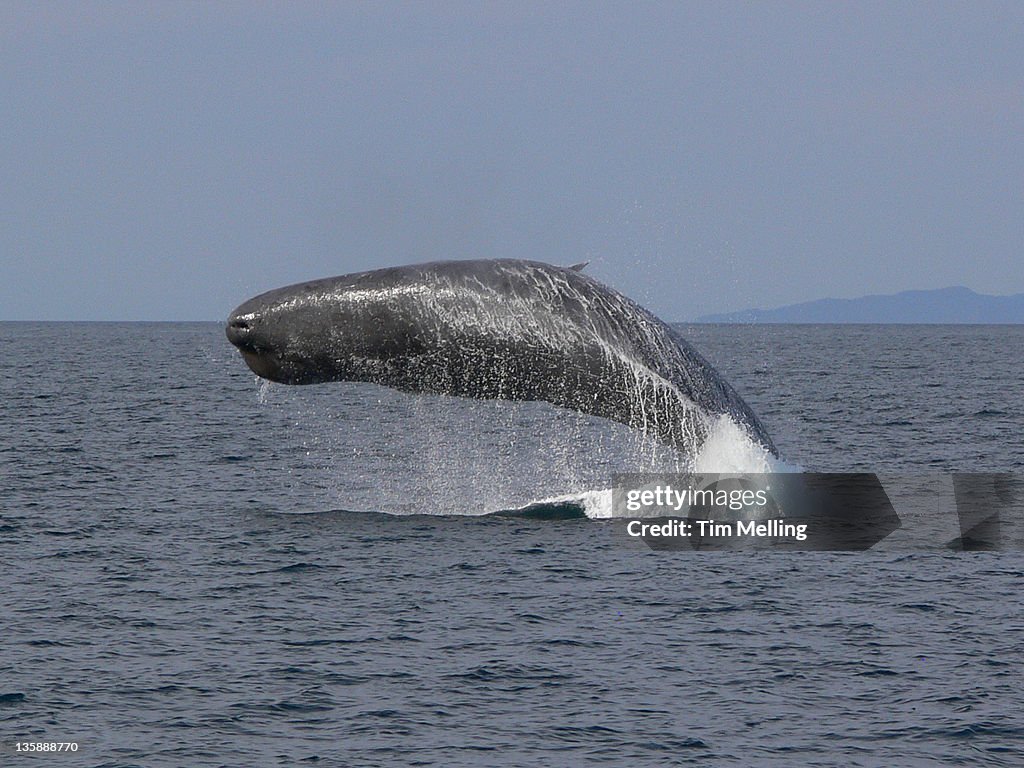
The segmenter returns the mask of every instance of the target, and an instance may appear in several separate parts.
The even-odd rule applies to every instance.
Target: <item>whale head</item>
[[[368,272],[295,284],[261,294],[243,303],[231,313],[226,326],[227,339],[239,350],[250,369],[259,376],[274,382],[289,384],[309,384],[343,380],[385,383],[396,362],[408,359],[419,351],[421,344],[407,296],[418,291],[419,283],[401,270],[376,270]]]

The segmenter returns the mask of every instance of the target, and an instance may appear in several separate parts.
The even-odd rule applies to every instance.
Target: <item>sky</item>
[[[567,265],[589,259],[588,271],[672,322],[710,313],[819,299],[963,285],[988,294],[1024,293],[1024,3],[540,2],[52,2],[1,0],[0,25],[0,320],[220,320],[247,297],[280,285],[378,267],[441,259],[526,258]]]

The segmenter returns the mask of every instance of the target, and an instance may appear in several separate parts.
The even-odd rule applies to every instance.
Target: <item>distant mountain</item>
[[[709,323],[907,323],[960,324],[1024,324],[1024,294],[1001,296],[979,294],[965,287],[952,287],[942,289],[909,291],[888,295],[874,295],[853,299],[824,299],[771,309],[754,309],[730,313],[707,315],[697,318],[696,322]]]

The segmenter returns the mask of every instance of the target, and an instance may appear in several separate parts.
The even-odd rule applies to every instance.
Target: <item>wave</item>
[[[692,471],[701,474],[757,474],[802,472],[802,467],[788,463],[772,455],[765,447],[750,436],[747,431],[728,416],[724,415],[716,418],[708,437],[692,463]],[[491,514],[531,519],[554,520],[579,518],[606,519],[614,517],[613,488],[603,488],[538,499],[516,509],[495,512]]]

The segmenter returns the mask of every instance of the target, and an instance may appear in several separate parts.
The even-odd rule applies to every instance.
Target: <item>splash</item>
[[[269,380],[257,376],[255,380],[258,392],[258,400],[261,405],[266,405],[269,399],[271,390],[273,383]]]
[[[758,474],[780,472],[800,472],[801,468],[786,462],[774,456],[762,445],[751,438],[748,432],[727,415],[721,415],[714,419],[706,439],[694,458],[693,469],[698,473]]]
[[[292,502],[301,509],[349,509],[408,515],[468,516],[507,513],[540,519],[566,517],[559,510],[579,509],[584,517],[599,519],[613,516],[611,478],[622,472],[653,472],[761,473],[799,470],[773,457],[728,416],[713,418],[706,440],[695,456],[624,425],[543,403],[468,400],[440,395],[408,395],[372,385],[353,384],[335,388],[261,386],[256,394],[280,440],[276,447],[289,469],[281,482],[291,488]]]
[[[719,416],[713,420],[708,436],[698,454],[691,458],[679,455],[674,466],[666,466],[663,461],[639,468],[633,466],[632,471],[690,471],[700,474],[754,474],[796,472],[803,471],[801,467],[784,461],[772,455],[763,445],[751,438],[744,428],[727,416]],[[521,508],[520,512],[533,511],[535,517],[538,509],[577,506],[588,519],[608,519],[614,517],[613,490],[607,487],[559,495],[555,495],[536,500]]]

